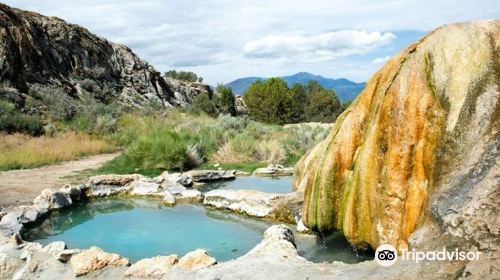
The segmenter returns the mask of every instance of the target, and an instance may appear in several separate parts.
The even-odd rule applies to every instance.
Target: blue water
[[[215,189],[227,189],[232,190],[236,189],[251,190],[255,190],[264,192],[277,193],[288,193],[292,191],[292,176],[272,177],[267,177],[249,176],[247,177],[239,177],[234,180],[209,183],[199,188],[200,191],[205,192]]]
[[[118,253],[134,262],[140,259],[161,255],[176,254],[180,256],[199,248],[207,250],[210,255],[221,261],[237,258],[245,254],[261,241],[263,232],[273,223],[246,217],[230,212],[205,208],[199,205],[181,204],[171,208],[163,205],[160,201],[136,198],[110,198],[93,201],[51,214],[39,224],[35,225],[24,234],[24,238],[30,241],[37,241],[45,245],[54,241],[63,241],[71,248],[85,249],[95,245],[109,252]],[[356,263],[374,257],[369,255],[357,255],[344,238],[337,233],[318,240],[317,236],[296,234],[295,240],[299,254],[309,260],[317,262],[328,261],[342,261],[348,263]]]
[[[239,257],[247,252],[261,241],[262,234],[269,225],[268,223],[244,218],[224,212],[206,210],[203,206],[191,205],[178,205],[172,208],[163,206],[159,203],[152,201],[136,199],[104,199],[54,214],[32,229],[24,236],[29,240],[35,240],[45,245],[51,242],[60,240],[65,241],[69,248],[86,248],[95,245],[109,252],[113,252],[129,258],[133,261],[152,256],[161,255],[177,254],[181,256],[188,252],[199,248],[207,250],[210,255],[221,261]]]

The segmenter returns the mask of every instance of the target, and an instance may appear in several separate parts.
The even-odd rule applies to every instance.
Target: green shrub
[[[215,102],[213,102],[208,95],[209,94],[201,93],[197,95],[193,101],[192,108],[192,112],[197,113],[197,114],[204,113],[210,116],[217,116],[218,112]]]
[[[20,113],[18,109],[16,109],[15,105],[11,103],[6,101],[0,100],[0,131],[8,133],[13,133],[17,132],[24,133],[34,136],[42,135],[43,131],[43,124],[39,117]]]
[[[226,114],[230,114],[228,115],[234,116],[236,115],[235,98],[234,96],[231,88],[223,86],[224,85],[220,84],[217,87],[216,91],[220,94],[220,107],[221,113]]]

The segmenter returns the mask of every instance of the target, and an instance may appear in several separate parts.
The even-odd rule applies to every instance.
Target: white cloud
[[[383,57],[374,58],[376,59],[372,60],[372,63],[376,64],[380,64],[384,63],[390,59],[392,57],[388,56],[385,56]]]
[[[239,1],[225,0],[79,0],[3,0],[6,4],[52,16],[57,16],[69,22],[79,24],[107,39],[127,45],[142,58],[163,71],[173,68],[198,71],[209,83],[224,82],[244,76],[291,74],[300,71],[308,71],[330,77],[345,77],[359,81],[366,80],[379,65],[372,63],[373,58],[392,55],[403,46],[397,43],[403,41],[407,44],[417,38],[409,39],[399,35],[398,31],[408,30],[429,31],[445,23],[485,18],[500,18],[500,0],[464,0],[446,1],[424,0],[388,0],[384,1],[362,0],[343,1],[339,0],[276,0],[272,1],[252,0]],[[266,60],[257,57],[275,57],[279,58]],[[390,34],[396,34],[397,38],[391,38]]]
[[[244,52],[248,57],[267,58],[280,58],[310,61],[326,61],[338,57],[347,56],[355,54],[364,54],[378,47],[387,45],[393,41],[396,37],[393,33],[388,32],[384,33],[349,30],[341,30],[343,31],[327,32],[322,34],[310,36],[286,35],[271,35],[245,43]]]

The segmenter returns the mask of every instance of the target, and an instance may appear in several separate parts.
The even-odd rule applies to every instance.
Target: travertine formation
[[[394,57],[370,79],[365,89],[347,110],[339,117],[327,139],[315,147],[297,164],[294,176],[294,188],[304,194],[303,220],[306,226],[321,232],[340,230],[354,246],[376,248],[379,244],[390,243],[401,249],[407,248],[410,235],[423,224],[437,222],[438,236],[448,234],[461,240],[456,244],[462,247],[472,246],[486,250],[497,250],[499,242],[499,204],[500,166],[499,162],[500,62],[500,20],[492,20],[444,26],[432,32]],[[433,234],[422,234],[428,242]]]

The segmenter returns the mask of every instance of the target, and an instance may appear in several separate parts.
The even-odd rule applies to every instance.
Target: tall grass
[[[157,174],[166,169],[171,170],[184,170],[197,167],[204,168],[219,163],[221,167],[237,167],[248,171],[271,163],[292,165],[313,145],[324,138],[330,127],[302,126],[285,127],[258,123],[245,118],[237,118],[226,115],[214,118],[183,113],[173,109],[160,114],[146,115],[131,114],[125,115],[117,122],[116,132],[108,138],[117,145],[124,147],[123,155],[105,165],[99,172],[127,173],[134,172],[146,174]]]
[[[45,136],[33,137],[21,134],[0,134],[0,170],[6,170],[24,168],[31,168],[63,161],[76,159],[83,156],[113,151],[113,146],[102,140],[96,139],[88,135],[73,132],[69,132],[52,137]]]

